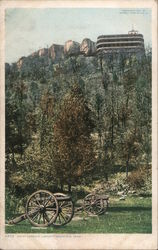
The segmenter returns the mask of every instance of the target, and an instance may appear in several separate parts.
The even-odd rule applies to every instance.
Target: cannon
[[[28,219],[31,224],[36,227],[47,227],[51,225],[57,227],[65,225],[71,221],[74,215],[75,208],[71,196],[61,193],[52,193],[46,190],[40,190],[35,192],[28,198],[25,209],[25,213],[20,216],[13,219],[8,222],[8,224],[16,224],[24,220]],[[108,207],[109,199],[107,195],[88,194],[83,200],[83,205],[75,210],[77,211],[84,210],[87,214],[100,215],[104,213]]]
[[[83,203],[83,207],[85,211],[89,214],[100,215],[106,212],[107,209],[109,204],[109,197],[106,195],[93,194],[89,194],[84,198]]]

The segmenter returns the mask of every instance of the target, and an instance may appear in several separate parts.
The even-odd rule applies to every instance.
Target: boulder
[[[129,189],[128,194],[132,194],[132,191],[130,190]]]
[[[122,198],[121,196],[119,200],[125,200],[125,197],[123,195]]]
[[[80,53],[80,44],[77,42],[70,40],[69,39],[66,43],[65,41],[64,50],[65,55],[71,56],[72,54],[72,56],[75,55],[79,55]]]
[[[116,193],[118,194],[117,195],[121,196],[122,195],[124,194],[124,191],[120,191]]]
[[[132,194],[136,194],[136,191],[134,190],[133,189]]]
[[[83,205],[83,201],[84,200],[80,199],[78,201],[77,199],[76,205],[82,206]]]
[[[59,61],[59,60],[64,58],[64,47],[63,45],[53,44],[52,45],[48,50],[49,57],[54,61]]]
[[[80,52],[85,55],[87,56],[91,56],[95,55],[96,51],[96,43],[87,38],[85,38],[82,42],[80,46]]]

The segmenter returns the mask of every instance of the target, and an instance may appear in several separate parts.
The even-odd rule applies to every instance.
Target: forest
[[[151,181],[151,130],[152,104],[151,93],[152,89],[151,78],[151,48],[148,48],[140,59],[137,55],[121,54],[103,54],[87,57],[83,55],[66,57],[54,62],[46,56],[36,57],[28,57],[25,63],[19,68],[16,63],[10,65],[6,64],[5,77],[5,95],[6,153],[6,160],[5,164],[6,174],[6,206],[10,211],[14,209],[15,204],[10,204],[24,197],[39,189],[45,189],[54,192],[59,190],[72,192],[78,186],[82,187],[92,185],[94,181],[101,180],[106,183],[118,173],[123,173],[125,183],[136,189],[145,187],[147,179]],[[148,189],[151,194],[151,185]]]

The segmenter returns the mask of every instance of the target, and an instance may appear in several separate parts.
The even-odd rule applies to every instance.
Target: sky
[[[98,8],[48,8],[43,9],[19,8],[10,8],[6,9],[5,18],[5,61],[9,63],[16,62],[21,56],[27,56],[40,48],[49,47],[54,43],[63,45],[68,40],[73,40],[81,43],[84,38],[89,38],[96,42],[99,35],[122,34],[127,34],[132,28],[132,27],[144,36],[145,45],[151,45],[151,9],[140,9]]]

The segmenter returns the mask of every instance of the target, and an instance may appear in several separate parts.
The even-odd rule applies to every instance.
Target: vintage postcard
[[[11,1],[0,1],[0,116],[1,122],[0,131],[1,135],[0,152],[1,156],[0,177],[0,249],[135,249],[157,249],[157,218],[157,99],[157,1],[104,1],[33,1]]]

